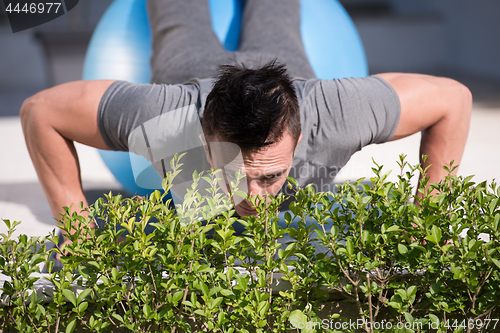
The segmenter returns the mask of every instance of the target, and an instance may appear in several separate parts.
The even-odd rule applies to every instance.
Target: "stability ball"
[[[106,11],[95,30],[88,48],[85,60],[83,75],[83,80],[106,79],[124,80],[135,83],[148,83],[150,79],[151,34],[148,20],[146,0],[115,0]],[[344,9],[337,0],[301,0],[301,31],[305,50],[316,76],[321,79],[328,79],[348,77],[363,77],[368,75],[367,64],[363,47],[355,26]],[[147,195],[157,188],[161,189],[161,178],[154,172],[150,172],[146,175],[148,179],[146,188],[138,186],[132,165],[144,165],[149,163],[141,156],[125,152],[115,152],[100,150],[100,154],[105,163],[115,177],[130,194]],[[243,0],[209,0],[213,30],[225,48],[230,51],[237,50],[243,7]]]

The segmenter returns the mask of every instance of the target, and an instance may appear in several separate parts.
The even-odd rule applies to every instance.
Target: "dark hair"
[[[216,137],[221,140],[237,144],[243,152],[253,152],[258,151],[281,140],[287,130],[297,142],[301,132],[299,105],[292,81],[283,65],[274,60],[259,68],[253,69],[247,68],[243,65],[228,65],[220,66],[215,84],[207,98],[202,123],[203,132],[208,141],[212,138]]]

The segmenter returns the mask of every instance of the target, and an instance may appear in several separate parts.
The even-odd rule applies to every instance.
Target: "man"
[[[288,175],[298,178],[301,185],[330,181],[355,151],[368,144],[399,139],[423,130],[420,153],[429,156],[424,165],[432,165],[428,173],[432,183],[446,176],[441,167],[453,160],[459,165],[468,134],[472,99],[469,90],[459,83],[450,79],[414,74],[387,73],[360,79],[316,80],[308,62],[300,37],[299,24],[300,12],[298,0],[247,0],[243,16],[240,47],[237,52],[226,52],[212,32],[207,2],[188,0],[179,1],[149,0],[150,16],[153,32],[152,81],[161,84],[141,85],[103,80],[71,82],[41,92],[26,100],[21,109],[21,119],[28,149],[54,215],[59,216],[62,208],[86,200],[82,191],[78,159],[73,143],[75,141],[101,149],[132,150],[136,137],[130,133],[145,133],[143,124],[168,114],[176,126],[186,121],[189,115],[196,114],[202,122],[203,133],[208,144],[208,158],[215,165],[213,152],[217,142],[230,142],[238,145],[241,149],[248,190],[251,195],[277,194]],[[234,207],[241,216],[257,214],[246,199]],[[220,66],[237,62],[246,66],[225,66],[220,70],[217,81],[212,80]],[[163,131],[169,136],[180,128],[166,126]],[[156,160],[156,168],[161,170],[166,162],[161,158]],[[147,151],[152,151],[146,139]]]

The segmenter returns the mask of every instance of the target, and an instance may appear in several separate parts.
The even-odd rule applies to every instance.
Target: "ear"
[[[206,158],[208,162],[209,162],[213,169],[213,165],[211,156],[209,147],[207,143],[203,134],[203,133],[199,135],[199,137],[204,149]]]

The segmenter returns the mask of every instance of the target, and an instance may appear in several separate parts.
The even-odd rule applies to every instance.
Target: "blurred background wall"
[[[414,72],[455,76],[467,76],[500,82],[500,21],[497,16],[500,12],[500,0],[340,0],[355,22],[364,44],[371,73],[391,71]],[[85,49],[92,31],[111,0],[81,0],[78,6],[68,14],[46,24],[15,34],[11,32],[2,2],[0,11],[0,90],[11,90],[19,88],[34,89],[79,78]],[[54,77],[44,44],[60,44],[55,46],[59,57],[58,62],[64,74]]]
[[[411,71],[435,74],[447,73],[473,76],[500,81],[500,21],[497,16],[500,12],[500,0],[479,0],[473,1],[461,0],[340,0],[351,14],[365,45],[371,72],[394,71]]]
[[[67,14],[45,24],[15,34],[11,31],[3,2],[0,5],[0,90],[35,89],[80,78],[83,64],[83,58],[91,33],[102,15],[112,0],[81,0],[77,6]],[[44,38],[55,43],[54,39],[58,39],[62,42],[56,48],[59,58],[59,63],[67,74],[66,76],[53,80],[51,70],[44,43]],[[61,47],[61,44],[66,44],[66,47]]]

